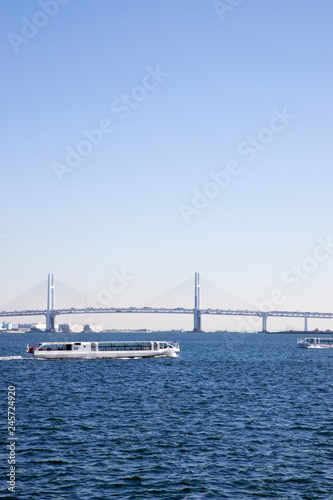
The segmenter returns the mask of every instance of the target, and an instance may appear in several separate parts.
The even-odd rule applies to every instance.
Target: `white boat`
[[[308,337],[310,338],[299,338],[297,339],[297,343],[298,347],[313,348],[324,348],[326,349],[333,348],[333,337],[329,338],[312,337],[312,338]]]
[[[32,345],[27,347],[27,352],[33,354],[34,358],[39,359],[51,359],[104,358],[116,358],[161,357],[177,357],[177,353],[180,350],[178,342],[158,341],[104,341],[102,342],[44,342]]]

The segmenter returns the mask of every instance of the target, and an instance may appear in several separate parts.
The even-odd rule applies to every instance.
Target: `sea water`
[[[146,334],[66,334],[40,335],[7,333],[0,336],[1,409],[0,428],[2,438],[0,451],[1,471],[0,498],[55,500],[144,499],[187,500],[220,499],[250,500],[271,498],[280,500],[303,499],[333,499],[333,350],[297,349],[295,335],[278,335],[227,333],[186,333],[174,334],[157,332]],[[81,340],[179,340],[181,350],[178,358],[98,360],[35,360],[25,353],[26,345],[38,341]],[[8,386],[15,387],[15,493],[8,490],[9,458],[7,413]],[[9,358],[23,355],[22,360]]]

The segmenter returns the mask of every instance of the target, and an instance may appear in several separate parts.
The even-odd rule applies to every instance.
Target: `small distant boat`
[[[299,338],[297,339],[297,343],[298,347],[313,348],[323,348],[328,349],[333,348],[333,337],[331,338],[310,337],[308,338]]]
[[[29,346],[28,344],[26,351],[32,354],[37,359],[67,359],[90,358],[115,358],[160,357],[177,357],[177,352],[180,351],[178,342],[160,341],[134,341],[130,342],[122,341],[107,341],[105,342],[43,342]]]

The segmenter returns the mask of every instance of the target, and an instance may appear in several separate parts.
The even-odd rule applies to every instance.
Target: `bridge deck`
[[[56,309],[51,313],[53,317],[60,315],[81,314],[109,314],[122,313],[133,314],[137,313],[164,314],[194,314],[194,309],[176,308],[161,308],[139,307],[118,308],[113,307],[111,308],[89,308],[77,309],[73,308],[69,309]],[[200,309],[200,315],[214,315],[237,316],[277,317],[312,318],[333,318],[333,313],[323,312],[297,311],[266,311],[246,310]],[[26,310],[20,311],[0,311],[0,317],[31,316],[46,316],[48,310]]]

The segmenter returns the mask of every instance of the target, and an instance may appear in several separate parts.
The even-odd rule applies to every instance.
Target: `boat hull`
[[[322,349],[333,349],[333,346],[329,345],[310,345],[306,347],[309,347],[307,348]]]
[[[121,358],[138,358],[161,357],[176,357],[179,351],[179,347],[178,343],[167,342],[163,341],[134,341],[130,342],[122,341],[105,341],[103,342],[43,342],[27,348],[27,352],[32,353],[35,359],[78,359],[83,358],[87,359],[104,358],[110,359]]]
[[[66,352],[35,351],[33,355],[35,359],[81,359],[79,358],[89,359],[106,358],[110,359],[123,358],[138,358],[161,357],[178,357],[176,352],[167,351],[163,352],[149,351],[142,353],[124,351],[110,352],[83,353],[77,352]]]

